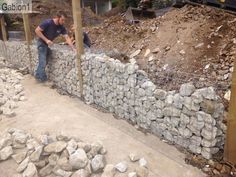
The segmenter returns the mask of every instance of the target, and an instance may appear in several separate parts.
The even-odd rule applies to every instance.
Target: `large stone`
[[[6,160],[13,154],[13,150],[11,146],[8,146],[4,148],[0,151],[0,160]]]
[[[148,169],[146,167],[140,166],[136,168],[137,177],[148,177],[149,173]]]
[[[215,139],[217,134],[217,128],[215,127],[213,127],[212,131],[208,131],[208,130],[204,128],[203,130],[202,128],[201,134],[205,139],[210,141]]]
[[[48,165],[42,168],[42,170],[41,168],[39,172],[40,176],[45,176],[49,175],[53,172],[54,166],[53,166],[49,164]]]
[[[83,142],[78,142],[77,144],[79,149],[80,148],[84,149],[84,150],[86,153],[90,151],[91,149],[91,145],[88,143]]]
[[[139,161],[139,165],[145,167],[147,167],[147,162],[145,158],[141,158]]]
[[[167,92],[163,90],[159,89],[156,89],[154,93],[155,97],[160,100],[165,100],[167,95]]]
[[[81,169],[79,170],[78,170],[74,173],[73,174],[71,177],[90,177],[90,173],[86,170],[85,169]]]
[[[203,121],[208,124],[212,124],[213,126],[217,123],[216,122],[212,117],[211,115],[206,113],[202,111],[200,111],[196,113],[197,118],[199,121]]]
[[[26,150],[23,151],[16,154],[12,155],[12,157],[16,162],[17,163],[19,164],[20,163],[26,158],[27,152]]]
[[[26,169],[26,168],[28,165],[29,161],[29,157],[28,157],[22,161],[19,165],[16,171],[20,173],[21,172]]]
[[[123,161],[124,162],[121,162],[116,165],[115,166],[115,167],[119,172],[124,173],[127,171],[128,167],[128,166],[127,162]]]
[[[37,162],[34,162],[34,163],[36,167],[41,169],[42,168],[46,166],[46,160],[41,160]]]
[[[185,127],[190,123],[190,119],[189,116],[185,115],[186,114],[181,113],[180,118],[180,125],[181,127]]]
[[[66,171],[72,171],[72,167],[69,162],[69,160],[65,157],[60,158],[57,162],[57,165],[62,169]]]
[[[32,163],[29,163],[26,169],[23,173],[23,177],[37,177],[38,174],[36,166]]]
[[[139,160],[140,158],[137,154],[133,153],[132,152],[129,156],[130,160],[133,162],[135,162]]]
[[[104,169],[103,173],[101,177],[114,177],[116,173],[116,170],[114,166],[115,165],[110,164],[106,165],[106,167]]]
[[[184,98],[179,94],[175,94],[173,98],[173,104],[176,108],[181,109],[182,109],[184,101]]]
[[[195,135],[191,137],[190,140],[191,144],[196,146],[200,146],[202,141],[202,138],[198,136],[195,136]]]
[[[69,171],[65,171],[61,169],[58,169],[54,171],[55,174],[61,177],[70,177],[72,174],[73,173]]]
[[[198,146],[191,144],[189,147],[190,151],[197,154],[201,154],[202,149],[200,148],[202,147]]]
[[[182,137],[185,138],[190,138],[192,136],[192,132],[187,128],[179,128],[179,132]]]
[[[59,155],[57,154],[53,154],[55,153],[51,154],[48,158],[48,161],[51,166],[55,166],[57,163],[59,159]]]
[[[167,107],[163,109],[163,112],[164,116],[176,117],[180,117],[181,113],[181,111],[180,110],[175,108],[176,107]]]
[[[38,146],[40,147],[37,147],[35,151],[30,155],[30,160],[33,162],[39,161],[41,154],[43,150],[43,146]]]
[[[103,147],[102,143],[98,142],[91,144],[91,149],[88,153],[88,156],[91,160],[94,156],[95,158],[95,155],[99,154]]]
[[[28,135],[22,132],[15,131],[17,132],[14,132],[12,136],[14,137],[13,140],[17,143],[21,144],[25,144],[27,140],[29,137]]]
[[[86,154],[84,150],[82,149],[78,149],[74,152],[76,153],[71,154],[69,158],[69,162],[73,169],[79,169],[83,168],[87,165],[88,161],[87,155]]]
[[[12,145],[12,139],[11,134],[8,133],[4,134],[2,137],[1,135],[0,142],[0,150],[5,147],[8,146]]]
[[[189,96],[195,91],[195,87],[192,83],[188,83],[186,84],[182,84],[180,88],[180,95],[183,96]]]
[[[76,141],[73,139],[71,139],[68,143],[67,147],[66,148],[69,154],[73,154],[76,150],[78,146]]]
[[[206,87],[208,88],[203,88],[196,91],[200,92],[200,93],[203,97],[204,98],[211,100],[217,100],[218,98],[218,96],[217,96],[214,88],[212,87]]]
[[[200,105],[202,110],[203,111],[207,113],[212,114],[215,112],[216,106],[216,102],[210,100],[206,100],[206,99],[202,101]]]
[[[205,140],[207,139],[202,139],[202,142],[201,143],[203,147],[214,147],[216,144],[217,143],[217,139],[215,139],[211,141]]]
[[[130,172],[128,175],[128,177],[138,177],[136,172]]]
[[[66,148],[67,144],[66,142],[62,141],[57,141],[55,142],[54,142],[50,144],[47,145],[44,149],[45,152],[50,153],[59,153],[61,152]]]
[[[92,159],[91,163],[92,171],[96,173],[99,172],[101,172],[105,166],[106,164],[105,157],[102,155],[97,155]]]

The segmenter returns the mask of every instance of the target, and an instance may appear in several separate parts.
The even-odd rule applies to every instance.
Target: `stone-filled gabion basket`
[[[94,54],[87,52],[82,58],[82,67],[84,92],[83,94],[87,104],[95,104],[122,118],[132,122],[140,127],[181,146],[196,154],[200,154],[209,160],[216,152],[223,148],[225,136],[226,126],[222,123],[224,114],[224,106],[221,100],[217,95],[213,87],[209,87],[198,89],[194,87],[193,83],[187,83],[182,85],[180,90],[166,91],[156,87],[150,80],[145,72],[140,69],[135,63],[128,63],[124,64],[117,60],[109,57],[103,54]],[[57,89],[72,96],[80,97],[79,84],[79,80],[77,75],[76,58],[74,53],[68,50],[55,47],[47,69],[49,79],[56,85]],[[31,50],[33,54],[33,61],[31,61],[32,69],[30,65],[25,44],[18,42],[7,42],[8,53],[12,53],[11,58],[7,59],[8,64],[12,66],[19,67],[27,66],[32,74],[37,64],[37,51],[35,46],[32,46]]]

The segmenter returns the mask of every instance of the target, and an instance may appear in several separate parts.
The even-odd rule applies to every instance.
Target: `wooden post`
[[[76,50],[77,52],[77,61],[78,75],[79,79],[80,87],[81,98],[83,98],[83,79],[81,65],[81,55],[84,54],[83,41],[82,23],[81,8],[81,1],[79,0],[72,0],[73,15],[75,31]]]
[[[2,15],[1,18],[1,27],[2,33],[3,41],[7,41],[7,33],[5,23],[4,15]]]
[[[32,38],[30,29],[30,25],[29,14],[24,13],[23,15],[22,13],[24,23],[24,27],[25,33],[26,41],[31,45]]]
[[[30,27],[30,23],[29,14],[23,13],[22,16],[23,16],[24,28],[25,32],[25,36],[27,43],[27,48],[29,56],[29,60],[30,66],[29,71],[32,70],[33,70],[32,65],[32,55],[30,47],[32,43],[32,39]]]
[[[225,145],[224,156],[225,160],[233,164],[234,165],[236,165],[236,60],[234,60],[234,68],[232,80],[231,91],[231,95],[229,108],[229,112],[227,122],[227,126],[226,141]]]

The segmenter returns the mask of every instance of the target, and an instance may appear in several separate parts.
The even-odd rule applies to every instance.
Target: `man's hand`
[[[50,40],[46,40],[47,45],[49,46],[53,45],[53,42]]]
[[[78,52],[77,51],[76,47],[73,46],[71,47],[74,52]]]
[[[75,46],[74,46],[70,37],[66,34],[67,35],[64,35],[66,41],[69,46],[70,46],[72,50],[76,52],[77,51]]]

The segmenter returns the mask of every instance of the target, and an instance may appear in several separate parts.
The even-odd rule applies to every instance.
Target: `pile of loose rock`
[[[12,117],[16,115],[15,114],[14,109],[17,108],[17,102],[22,101],[23,101],[26,99],[24,95],[25,95],[23,86],[21,85],[21,81],[23,78],[22,74],[14,70],[6,68],[2,68],[4,69],[0,69],[0,116],[2,114],[8,117]]]
[[[107,151],[100,142],[91,144],[83,142],[77,138],[70,138],[64,135],[57,135],[55,139],[47,133],[43,134],[36,138],[35,138],[30,134],[22,130],[12,128],[5,132],[0,139],[0,162],[10,158],[14,159],[18,166],[16,170],[18,173],[19,177],[88,177],[92,176],[113,177],[117,173],[126,173],[128,168],[128,163],[124,161],[117,164],[118,165],[107,164],[105,156]],[[144,158],[140,158],[135,154],[130,154],[129,157],[132,162],[139,161],[139,167],[137,167],[135,171],[128,174],[129,177],[147,177],[149,172],[147,166],[147,162]]]

